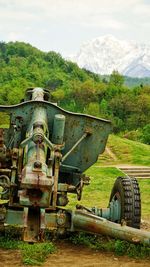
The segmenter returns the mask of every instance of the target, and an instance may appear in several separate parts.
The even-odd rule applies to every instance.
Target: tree
[[[117,87],[122,87],[122,86],[124,82],[124,78],[118,71],[114,70],[110,76],[110,80],[109,83]]]
[[[103,116],[108,116],[109,112],[108,105],[108,101],[104,99],[103,98],[99,106],[100,110],[100,115]]]
[[[84,112],[90,115],[97,116],[98,118],[99,114],[99,104],[95,102],[93,102],[89,103],[89,104],[84,110]]]
[[[138,79],[137,78],[133,85],[139,84],[136,88],[129,88],[124,85],[124,77],[116,71],[113,71],[107,84],[109,77],[106,76],[107,81],[101,76],[80,68],[74,63],[67,61],[61,57],[61,55],[52,51],[47,53],[39,50],[29,44],[18,42],[13,43],[13,42],[6,43],[0,42],[0,67],[1,71],[0,80],[0,104],[14,104],[19,102],[24,95],[24,90],[29,87],[43,87],[51,90],[52,97],[52,101],[56,101],[62,107],[71,111],[78,112],[85,112],[92,115],[99,116],[110,119],[114,126],[114,130],[117,132],[121,131],[134,130],[144,127],[150,123],[150,85],[145,85],[150,83],[150,79],[146,81],[146,78],[142,81],[143,87],[141,87]]]
[[[147,124],[143,129],[142,134],[142,138],[141,138],[143,142],[150,145],[150,124]]]
[[[76,102],[80,104],[79,105],[83,107],[83,108],[91,102],[93,102],[95,100],[96,96],[95,91],[96,93],[95,85],[94,87],[94,82],[91,80],[86,80],[85,82],[81,83],[80,82],[80,86],[76,86],[74,89],[73,94],[74,97]]]
[[[64,99],[65,95],[65,94],[64,90],[60,89],[58,89],[50,94],[52,95],[54,101],[58,102],[59,103]]]
[[[123,93],[123,94],[120,93],[113,97],[112,100],[109,101],[109,110],[114,116],[120,118],[123,122],[124,120],[124,125],[131,113],[133,113],[134,107],[134,102],[132,96],[132,95],[127,94]]]

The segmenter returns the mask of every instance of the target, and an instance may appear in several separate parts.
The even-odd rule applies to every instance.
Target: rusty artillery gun
[[[83,231],[93,233],[109,235],[113,237],[123,239],[134,242],[141,242],[150,245],[150,233],[145,231],[139,230],[140,226],[141,208],[139,188],[136,179],[118,177],[112,190],[108,207],[104,209],[98,208],[87,208],[77,204],[76,210],[68,210],[64,207],[68,204],[68,193],[72,193],[77,195],[77,200],[81,199],[83,186],[89,184],[89,178],[83,172],[96,162],[99,155],[104,151],[108,136],[111,131],[111,125],[110,121],[86,115],[68,112],[49,101],[49,91],[39,88],[27,89],[24,101],[19,104],[11,106],[0,106],[0,112],[7,113],[10,117],[10,124],[9,128],[0,128],[0,185],[1,189],[0,194],[0,225],[3,227],[10,225],[15,225],[22,228],[23,240],[30,242],[36,242],[44,239],[45,230],[47,229],[53,234],[61,236],[68,232],[77,231]]]

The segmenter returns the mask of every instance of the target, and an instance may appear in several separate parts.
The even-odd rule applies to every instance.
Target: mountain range
[[[146,77],[150,77],[150,45],[146,44],[139,44],[134,41],[119,40],[110,34],[105,36],[99,37],[87,42],[82,45],[79,51],[76,55],[70,56],[66,58],[78,64],[79,67],[84,68],[92,72],[103,75],[107,75],[111,74],[113,70],[117,70],[120,73],[126,76],[133,77],[140,77],[138,78]]]

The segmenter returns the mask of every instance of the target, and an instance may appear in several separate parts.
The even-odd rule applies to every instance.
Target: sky
[[[21,41],[29,43],[43,51],[50,51],[52,50],[60,53],[64,56],[75,54],[79,51],[81,45],[85,42],[101,36],[110,34],[121,40],[133,40],[139,43],[150,43],[150,0],[71,0],[0,0],[0,41],[8,42],[11,41]]]

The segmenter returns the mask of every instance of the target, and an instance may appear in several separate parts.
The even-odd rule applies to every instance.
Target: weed
[[[106,152],[101,156],[99,158],[99,163],[106,164],[107,166],[108,162],[110,164],[127,164],[142,165],[149,166],[149,162],[150,146],[142,143],[130,140],[123,138],[121,138],[115,135],[109,135],[108,143],[107,144],[108,148],[110,148],[112,153],[116,156],[117,160],[112,159]]]
[[[84,245],[96,250],[101,251],[112,252],[119,256],[127,255],[128,256],[133,258],[137,258],[146,259],[144,258],[150,259],[150,247],[140,244],[133,244],[126,241],[113,239],[107,239],[106,237],[87,234],[80,232],[82,233],[75,234],[70,237],[70,241],[74,244]]]
[[[43,243],[39,243],[29,244],[22,241],[17,240],[4,236],[2,237],[0,237],[0,248],[7,249],[18,249],[21,251],[22,259],[23,263],[29,265],[41,265],[45,260],[48,255],[54,252],[55,252],[56,248],[55,247],[51,242]]]
[[[19,247],[19,245],[21,241],[10,239],[7,237],[0,237],[0,248],[7,249],[18,249]]]
[[[121,171],[114,167],[102,167],[95,165],[94,165],[86,171],[86,174],[91,177],[91,181],[90,185],[85,187],[83,191],[83,196],[80,202],[80,203],[76,200],[76,195],[72,194],[69,194],[69,203],[67,207],[73,209],[75,208],[76,204],[81,204],[82,205],[86,207],[91,207],[95,206],[99,208],[102,207],[102,208],[108,206],[110,195],[113,185],[115,181],[118,176],[124,176],[124,175]],[[147,217],[150,213],[150,201],[149,196],[150,180],[148,179],[139,179],[140,191],[141,191],[142,211],[142,218]]]
[[[126,254],[128,246],[129,243],[125,241],[120,240],[116,240],[114,244],[114,249],[116,254],[120,256],[124,255],[125,254]]]
[[[55,249],[54,245],[50,242],[46,243],[40,243],[30,244],[24,243],[20,244],[19,248],[20,248],[22,252],[22,256],[23,262],[24,264],[33,265],[41,265],[45,260],[47,256],[55,251]]]

